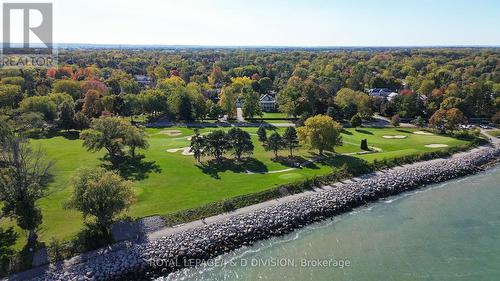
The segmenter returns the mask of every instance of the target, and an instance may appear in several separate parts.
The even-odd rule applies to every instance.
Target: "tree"
[[[342,139],[341,134],[342,126],[338,123],[334,121],[331,117],[324,115],[318,115],[309,118],[304,122],[304,126],[297,129],[297,132],[299,137],[299,141],[311,149],[318,149],[321,156],[323,153],[323,151],[328,149],[334,151],[334,147],[342,144]]]
[[[180,119],[186,121],[193,121],[193,108],[191,98],[189,94],[184,89],[173,93],[169,97],[170,111],[174,114]]]
[[[57,107],[55,103],[47,96],[35,96],[26,98],[20,103],[20,107],[23,112],[36,112],[40,113],[44,115],[45,120],[49,121],[53,120],[57,115]]]
[[[353,128],[356,128],[362,125],[362,120],[359,114],[356,114],[351,118],[350,123]]]
[[[272,133],[266,141],[264,146],[266,151],[273,151],[276,159],[278,156],[278,151],[282,149],[284,147],[284,143],[283,140],[280,135],[276,132]]]
[[[444,109],[439,109],[433,114],[429,120],[429,127],[438,129],[441,133],[444,133],[446,129],[445,125],[446,123],[446,112],[448,112]]]
[[[361,142],[360,148],[363,150],[369,150],[367,139],[362,139]]]
[[[429,97],[434,89],[436,88],[435,82],[431,80],[423,80],[421,84],[419,89],[418,90],[419,93],[425,95]]]
[[[466,117],[464,115],[459,109],[455,108],[450,108],[446,113],[446,123],[445,125],[447,130],[450,131],[458,130],[460,125],[466,123],[467,121]]]
[[[421,116],[417,116],[416,118],[411,121],[412,124],[416,126],[421,128],[422,127],[425,125],[425,120]]]
[[[460,110],[456,108],[449,109],[451,110],[440,109],[434,113],[431,117],[429,121],[429,126],[438,129],[442,133],[446,133],[446,131],[450,131],[457,130],[460,124],[464,124],[467,121],[464,115]]]
[[[56,105],[57,108],[59,108],[62,103],[65,102],[71,104],[73,107],[74,105],[74,100],[69,94],[63,93],[52,93],[48,94],[48,96]]]
[[[104,108],[103,103],[102,105],[101,95],[98,91],[94,90],[91,90],[86,93],[85,92],[85,97],[83,100],[83,104],[82,111],[86,116],[90,118],[94,117],[98,117],[102,112]]]
[[[337,120],[342,120],[343,118],[342,111],[340,107],[335,104],[332,104],[334,105],[328,107],[326,115],[330,116],[332,119]]]
[[[105,149],[107,152],[107,156],[113,164],[118,164],[124,153],[123,150],[125,146],[128,146],[132,155],[135,156],[135,148],[147,148],[148,145],[145,139],[144,131],[137,128],[117,118],[107,117],[101,117],[92,121],[91,128],[81,132],[80,137],[83,141],[83,145],[87,150],[96,152]]]
[[[263,77],[258,80],[258,92],[262,94],[266,94],[270,92],[272,90],[273,82],[269,77]]]
[[[335,97],[335,102],[340,108],[349,110],[344,110],[344,117],[351,118],[354,114],[359,113],[361,114],[363,118],[367,118],[371,117],[373,113],[372,106],[372,101],[370,97],[366,94],[362,92],[353,90],[346,88],[342,88]],[[353,110],[354,106],[355,104],[355,111]]]
[[[290,116],[298,116],[304,113],[304,99],[302,95],[305,87],[304,82],[300,78],[296,77],[291,77],[288,81],[286,85],[278,94],[279,102],[280,100],[279,107],[280,111],[285,113]]]
[[[78,130],[82,130],[87,129],[90,127],[90,121],[88,117],[84,114],[81,112],[77,112],[74,117],[74,128]]]
[[[210,84],[214,86],[222,82],[223,82],[223,75],[222,71],[220,67],[214,65],[211,73],[208,77],[208,80]]]
[[[399,116],[400,115],[395,114],[397,115],[394,115],[391,119],[391,124],[395,127],[399,127],[400,125],[401,120]]]
[[[232,147],[230,143],[227,134],[221,130],[217,130],[210,133],[204,137],[204,150],[207,154],[211,154],[217,161],[221,160],[224,153]]]
[[[357,115],[358,109],[357,105],[353,103],[350,103],[343,107],[342,108],[342,116],[343,114],[344,118],[349,119],[356,115]]]
[[[293,156],[293,148],[294,150],[297,146],[298,148],[298,142],[299,144],[297,133],[295,128],[293,127],[287,127],[283,136],[283,141],[285,145],[289,150],[289,151],[290,156]]]
[[[260,142],[264,142],[268,140],[267,139],[266,128],[264,126],[260,126],[257,131],[258,139]]]
[[[73,97],[73,99],[77,100],[82,98],[82,90],[81,83],[80,81],[68,80],[56,80],[52,85],[52,92],[57,93],[64,93],[68,94]]]
[[[254,116],[261,116],[262,112],[260,102],[260,94],[249,87],[243,91],[243,109],[242,107],[244,117],[246,118],[250,118]]]
[[[219,95],[219,104],[220,106],[223,110],[226,115],[227,113],[228,119],[229,119],[233,118],[236,108],[236,104],[238,96],[238,95],[232,87],[228,86],[224,87]]]
[[[28,232],[28,245],[33,246],[37,239],[36,231],[42,221],[42,214],[40,209],[35,202],[42,197],[47,186],[50,175],[50,170],[53,163],[47,160],[41,149],[32,149],[28,141],[14,133],[12,128],[8,128],[9,125],[4,124],[2,131],[0,153],[0,200],[3,204],[2,209],[3,214],[16,220],[19,227]]]
[[[143,128],[136,127],[131,125],[127,125],[126,128],[124,144],[128,146],[129,148],[130,156],[134,158],[136,157],[136,149],[138,148],[142,149],[146,149],[150,146],[146,140],[146,136],[145,131]]]
[[[114,171],[107,171],[102,168],[84,168],[77,171],[77,173],[72,177],[73,193],[70,198],[66,203],[66,207],[75,209],[81,212],[85,219],[90,216],[95,217],[96,224],[103,230],[109,230],[115,217],[130,206],[134,199],[134,195],[130,182],[123,179]]]
[[[254,146],[252,142],[251,137],[249,133],[239,128],[233,127],[228,132],[228,136],[229,142],[236,157],[239,162],[243,153],[248,154],[253,154]]]
[[[500,112],[497,112],[492,118],[492,122],[498,126],[499,124],[500,126]]]
[[[422,116],[424,113],[424,107],[423,102],[420,95],[414,94],[409,94],[411,95],[398,96],[396,99],[397,102],[399,102],[399,111],[398,115],[402,117],[409,118],[413,118],[417,116]]]
[[[108,89],[106,85],[94,76],[92,79],[84,81],[82,87],[84,93],[88,93],[90,91],[95,91],[99,93],[99,95],[103,96],[107,94],[108,93]]]
[[[58,125],[63,129],[67,129],[65,130],[71,129],[75,127],[75,121],[74,123],[75,116],[74,105],[66,101],[64,101],[59,105],[58,120]]]
[[[21,90],[21,87],[17,85],[4,85],[0,84],[0,108],[3,107],[17,108],[23,97]]]
[[[151,90],[146,90],[140,93],[138,97],[138,101],[140,104],[143,112],[148,113],[151,115],[156,115],[159,113],[168,113],[169,108],[167,102],[167,95],[162,91],[158,89],[149,89]]]
[[[0,275],[4,276],[9,273],[9,263],[12,257],[15,253],[13,247],[15,244],[18,237],[18,234],[14,231],[13,226],[5,230],[0,227]]]
[[[190,149],[190,150],[193,154],[194,158],[199,162],[201,162],[201,158],[203,154],[203,150],[205,141],[204,137],[200,135],[198,130],[196,130],[195,135],[191,138]]]

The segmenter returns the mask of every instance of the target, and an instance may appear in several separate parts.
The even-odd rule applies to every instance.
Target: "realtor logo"
[[[53,44],[53,8],[52,3],[3,3],[2,8],[2,27],[3,37],[1,53],[1,67],[15,68],[28,67],[46,68],[55,66],[57,57]]]

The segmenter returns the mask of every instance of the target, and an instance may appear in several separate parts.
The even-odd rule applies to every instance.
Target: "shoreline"
[[[497,145],[477,148],[448,157],[409,164],[356,178],[314,190],[288,196],[250,206],[228,213],[170,228],[148,234],[149,241],[141,243],[126,242],[76,257],[67,261],[13,275],[9,280],[24,280],[28,277],[37,280],[133,280],[163,276],[178,269],[197,265],[203,261],[257,241],[289,233],[310,224],[348,212],[357,207],[394,195],[425,186],[476,173],[498,161],[500,149]],[[31,271],[33,275],[26,275]]]

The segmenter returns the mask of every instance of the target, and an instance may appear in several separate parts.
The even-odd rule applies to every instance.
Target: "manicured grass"
[[[276,112],[264,112],[262,117],[263,119],[274,118],[289,118],[289,117],[286,113]]]
[[[135,218],[154,215],[164,215],[174,212],[195,207],[241,195],[262,191],[278,185],[305,179],[312,176],[326,174],[331,171],[331,165],[338,166],[357,158],[369,161],[376,159],[390,158],[427,151],[434,151],[440,149],[424,147],[428,144],[446,144],[453,147],[467,142],[446,137],[434,135],[430,136],[413,134],[414,129],[373,128],[347,129],[343,135],[344,145],[336,148],[336,152],[346,154],[360,152],[360,139],[368,138],[368,145],[383,150],[379,153],[338,157],[324,163],[316,163],[306,168],[267,174],[256,173],[248,174],[245,170],[254,172],[279,171],[290,167],[270,160],[273,156],[272,152],[266,152],[258,141],[256,134],[257,128],[245,128],[252,136],[255,146],[253,158],[240,165],[227,164],[219,168],[196,163],[192,156],[184,156],[180,151],[172,153],[166,149],[187,147],[190,143],[187,138],[193,134],[193,130],[186,128],[167,128],[163,129],[147,129],[150,149],[139,152],[146,155],[138,169],[141,173],[130,174],[131,178],[137,178],[133,184],[137,199],[125,215]],[[49,186],[47,196],[40,200],[39,204],[43,212],[43,224],[40,230],[40,240],[47,242],[52,238],[69,239],[78,233],[82,226],[82,217],[78,212],[64,209],[62,204],[71,194],[70,178],[77,168],[87,166],[97,166],[105,163],[100,159],[104,153],[91,153],[82,148],[82,141],[70,135],[53,137],[46,139],[31,139],[33,146],[42,146],[50,158],[56,161],[54,169],[54,180]],[[315,152],[303,148],[296,151],[295,155],[300,156],[305,160],[316,156]],[[383,135],[406,135],[406,139],[383,139]],[[181,136],[167,136],[164,130],[180,130]],[[202,134],[215,129],[209,128],[200,130]],[[285,156],[289,153],[283,150],[280,155]],[[283,133],[285,129],[280,127],[279,132]],[[11,224],[5,220],[2,225]],[[21,240],[17,245],[23,245]]]

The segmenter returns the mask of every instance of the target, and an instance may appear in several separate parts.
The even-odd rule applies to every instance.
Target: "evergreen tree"
[[[297,133],[294,127],[288,127],[285,131],[284,135],[283,136],[283,141],[285,145],[289,150],[290,156],[293,156],[293,149],[297,147],[298,147],[298,142],[299,144]]]
[[[266,130],[264,126],[260,126],[257,131],[258,138],[260,142],[264,142],[267,141],[267,135]]]

